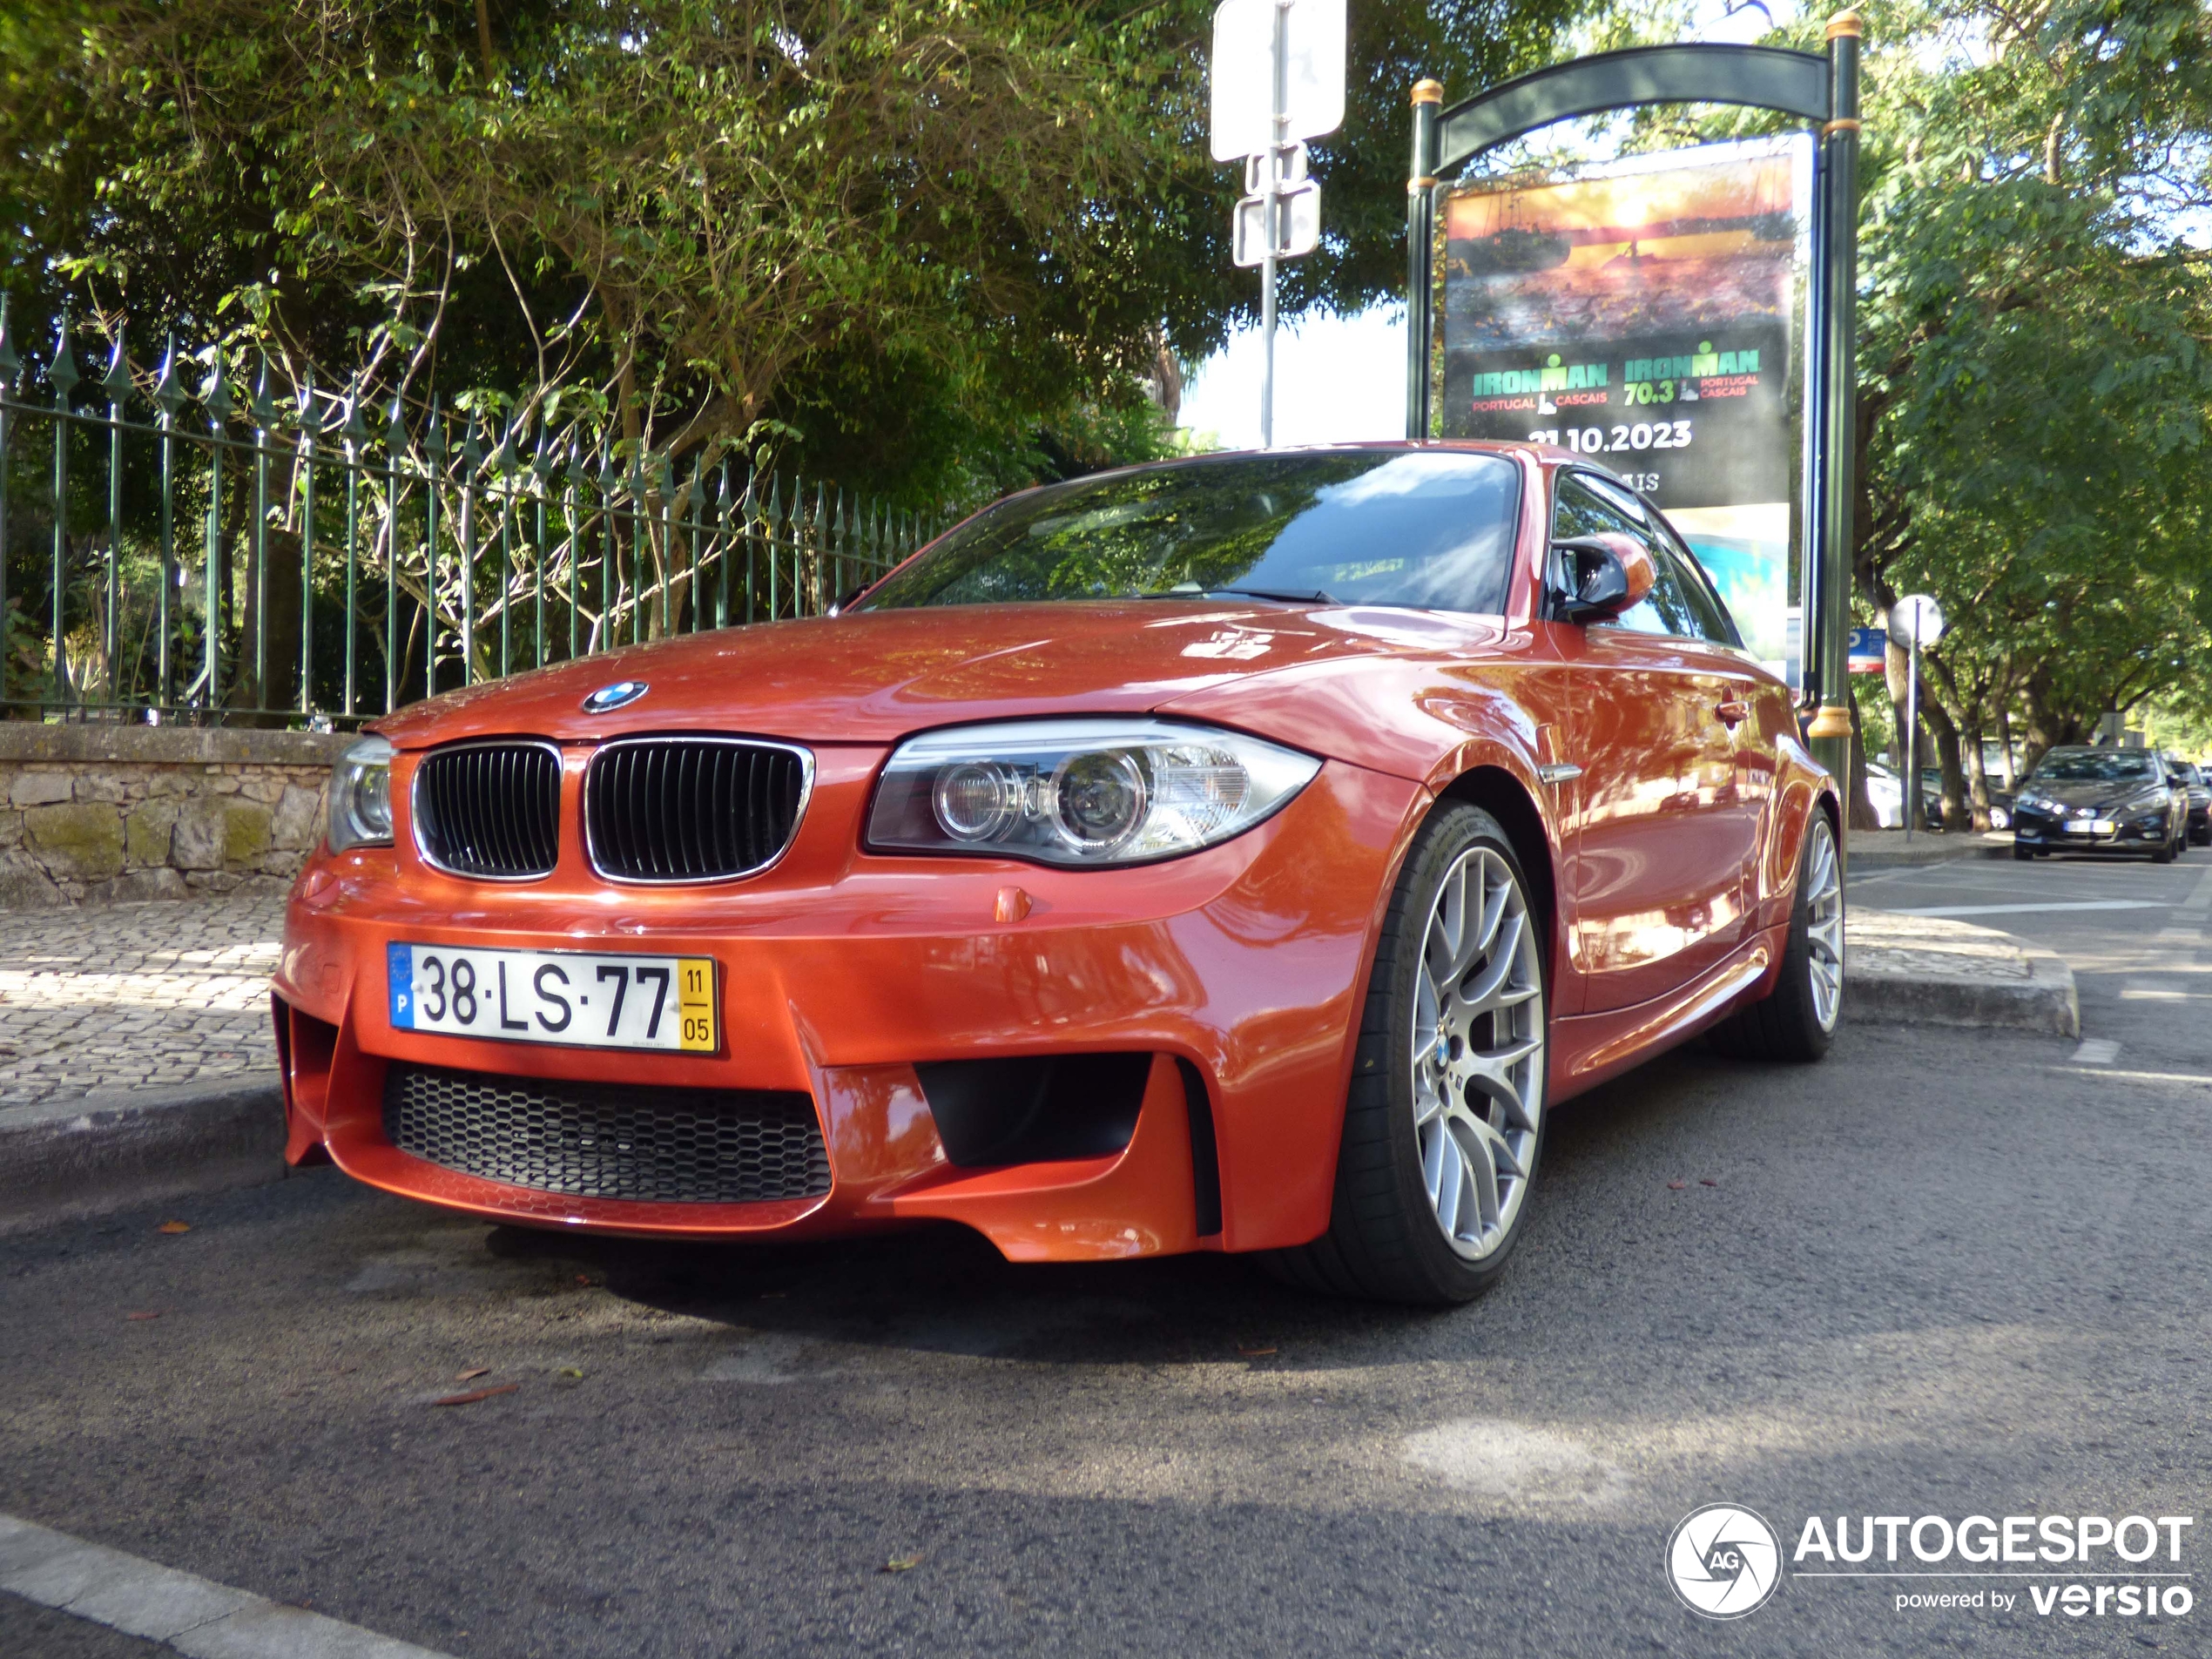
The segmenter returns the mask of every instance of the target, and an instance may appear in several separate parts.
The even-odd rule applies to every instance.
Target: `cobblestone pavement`
[[[57,911],[0,913],[0,1107],[136,1089],[170,1088],[274,1065],[266,981],[279,954],[284,900],[279,893],[212,900],[158,902]],[[2018,943],[1988,931],[1952,922],[1853,909],[1850,934],[1855,969],[1895,974],[2018,979],[2028,972]]]
[[[274,1065],[267,982],[279,954],[284,904],[281,893],[245,897],[0,914],[0,1107],[129,1089],[172,1088]]]

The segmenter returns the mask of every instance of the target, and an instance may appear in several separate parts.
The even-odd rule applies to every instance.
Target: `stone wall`
[[[228,893],[247,886],[280,887],[288,883],[323,833],[323,789],[332,761],[351,739],[345,734],[220,729],[0,722],[0,909],[40,908]]]

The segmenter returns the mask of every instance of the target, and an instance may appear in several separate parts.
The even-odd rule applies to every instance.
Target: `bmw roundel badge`
[[[584,711],[594,714],[606,712],[628,705],[644,696],[649,688],[647,683],[636,680],[623,680],[601,687],[584,698],[582,705]]]

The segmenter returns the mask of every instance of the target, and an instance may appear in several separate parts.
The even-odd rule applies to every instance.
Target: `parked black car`
[[[2208,780],[2202,767],[2169,754],[2165,757],[2169,775],[2185,788],[2188,799],[2188,839],[2193,845],[2212,845],[2212,781]]]
[[[2069,745],[2047,751],[2019,787],[2013,813],[2016,858],[2026,860],[2057,850],[2108,850],[2147,853],[2155,862],[2170,863],[2188,843],[2189,806],[2186,789],[2171,779],[2163,756],[2147,751]]]

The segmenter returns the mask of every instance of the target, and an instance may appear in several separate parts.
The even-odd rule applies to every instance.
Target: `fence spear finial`
[[[214,350],[210,378],[202,390],[201,400],[212,428],[219,432],[226,424],[234,404],[226,380],[224,357],[219,345]]]
[[[266,430],[275,426],[276,413],[269,386],[270,374],[267,352],[264,349],[260,352],[257,376],[250,395],[249,407],[257,428]]]
[[[75,361],[71,341],[71,319],[66,305],[62,312],[53,359],[48,376],[54,390],[57,408],[67,408],[70,405],[74,387],[82,377]]]
[[[176,371],[178,354],[173,330],[166,338],[165,353],[158,378],[152,395],[155,402],[172,423],[187,395]]]
[[[120,407],[129,397],[133,388],[133,383],[127,362],[125,332],[119,326],[114,334],[110,361],[101,383],[108,396],[113,414],[119,415]]]

